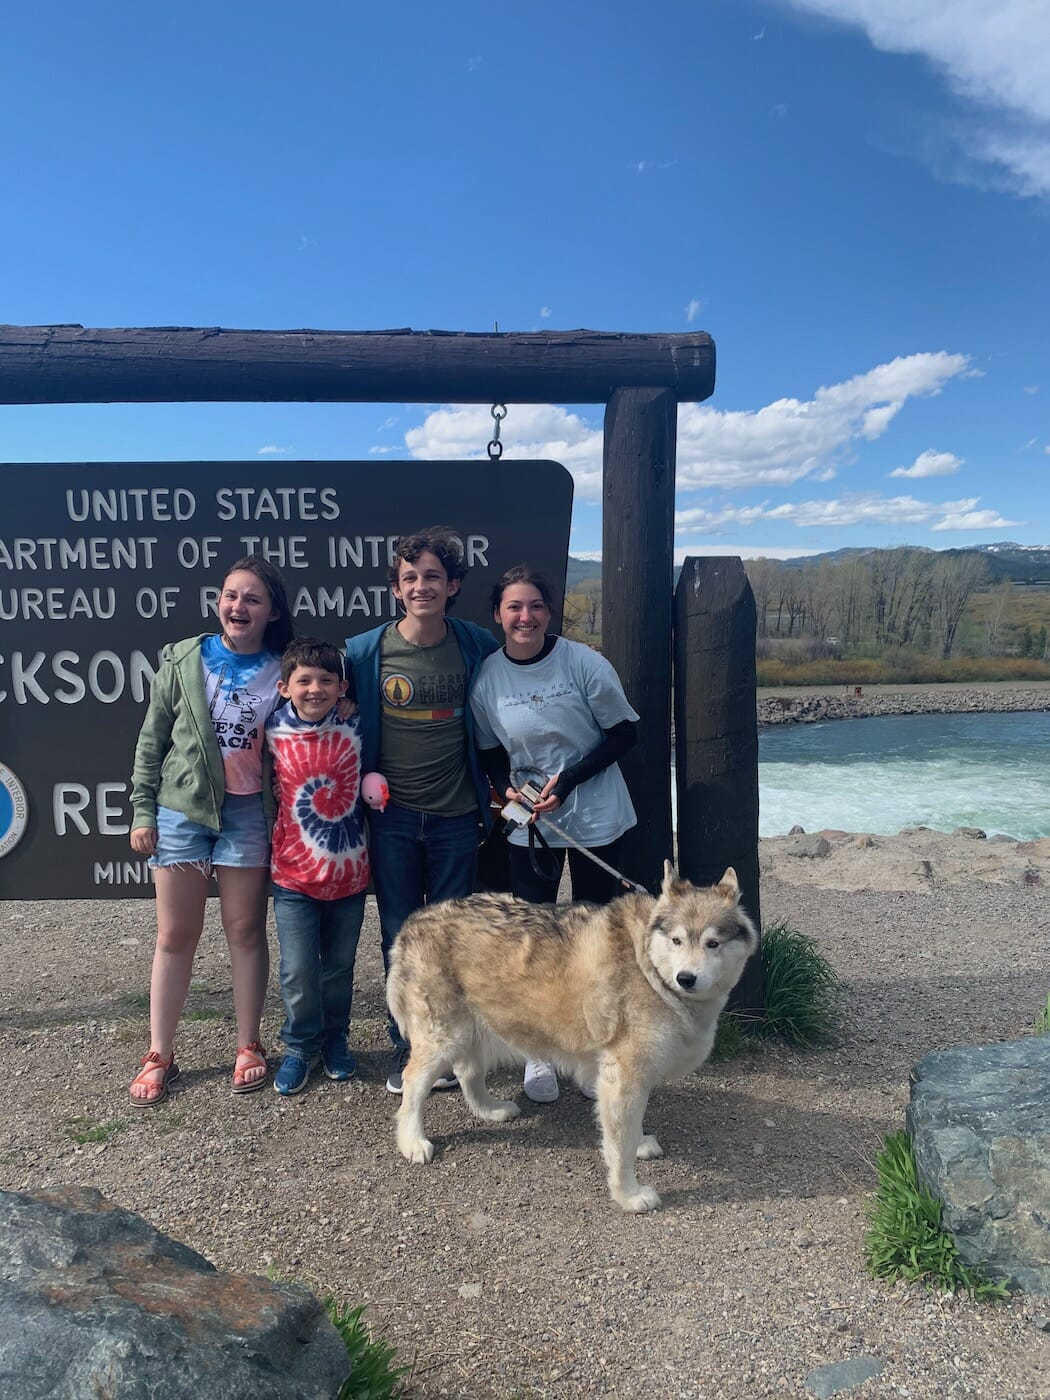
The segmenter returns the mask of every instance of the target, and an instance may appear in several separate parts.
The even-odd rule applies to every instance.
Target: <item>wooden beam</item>
[[[679,867],[682,874],[699,885],[715,884],[730,865],[736,870],[742,892],[742,904],[757,926],[761,928],[758,845],[759,794],[755,648],[757,607],[740,558],[689,557],[685,560],[675,594],[674,662],[675,738]],[[751,959],[731,1001],[736,1008],[759,1015],[765,1007],[761,962],[757,956]]]
[[[372,332],[280,331],[175,328],[99,329],[64,325],[37,327],[0,326],[0,403],[235,401],[603,403],[622,384],[669,389],[682,401],[702,401],[713,393],[715,366],[714,342],[703,332],[679,335],[611,333],[586,331],[484,334],[402,330]]]
[[[605,416],[603,534],[603,652],[617,670],[630,701],[640,715],[639,742],[621,763],[638,817],[638,825],[626,835],[622,868],[632,879],[653,889],[658,888],[664,860],[672,855],[670,776],[672,550],[676,447],[676,397],[670,390],[635,387],[618,389],[610,398]]]

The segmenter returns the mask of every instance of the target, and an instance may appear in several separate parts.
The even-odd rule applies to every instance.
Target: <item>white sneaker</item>
[[[550,1103],[556,1101],[560,1095],[556,1072],[553,1066],[547,1062],[530,1060],[526,1064],[523,1084],[524,1092],[529,1099],[537,1103]]]

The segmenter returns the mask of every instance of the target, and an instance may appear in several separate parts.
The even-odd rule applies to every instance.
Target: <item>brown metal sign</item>
[[[148,868],[130,849],[130,775],[135,742],[163,644],[216,629],[214,605],[226,568],[243,554],[261,553],[284,574],[296,631],[337,642],[397,616],[386,574],[393,539],[429,524],[452,525],[463,540],[470,568],[455,614],[491,628],[489,596],[493,581],[511,564],[526,561],[549,575],[560,591],[565,579],[573,484],[565,468],[551,461],[383,462],[0,464],[3,509],[0,519],[0,898],[113,898],[151,893]]]

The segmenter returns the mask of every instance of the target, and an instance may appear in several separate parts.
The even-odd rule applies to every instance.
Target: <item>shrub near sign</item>
[[[506,566],[526,560],[562,586],[565,574],[572,496],[571,476],[556,462],[344,462],[7,465],[0,468],[6,510],[0,530],[0,771],[0,898],[116,897],[151,893],[148,867],[130,852],[130,775],[135,741],[164,643],[217,629],[215,603],[226,568],[244,554],[261,553],[284,573],[296,631],[336,642],[398,616],[386,576],[393,539],[428,524],[450,524],[460,532],[471,570],[456,606],[457,614],[491,628],[490,587]]]

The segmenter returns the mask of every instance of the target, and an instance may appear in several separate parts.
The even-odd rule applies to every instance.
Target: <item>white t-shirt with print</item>
[[[558,638],[551,652],[540,661],[522,665],[509,661],[502,650],[485,659],[469,697],[481,749],[502,745],[508,753],[515,786],[530,776],[541,785],[594,750],[603,738],[602,731],[639,717],[627,700],[615,670],[605,658],[587,646]],[[551,813],[551,819],[578,843],[590,849],[609,844],[637,822],[620,766],[614,764],[575,788],[562,806]],[[569,843],[541,824],[541,830],[551,846],[564,847]],[[528,831],[517,827],[508,838],[513,845],[527,845]]]

